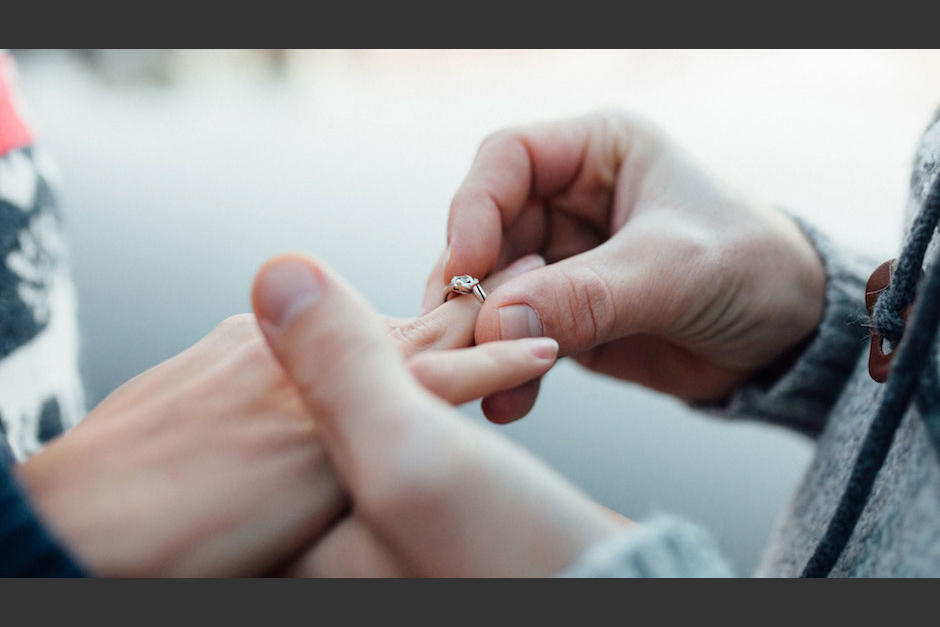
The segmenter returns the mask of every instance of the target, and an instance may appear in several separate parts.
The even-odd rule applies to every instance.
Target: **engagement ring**
[[[453,277],[450,282],[445,288],[443,292],[443,299],[445,303],[451,295],[471,294],[481,303],[485,302],[486,294],[479,280],[468,275],[459,275]]]

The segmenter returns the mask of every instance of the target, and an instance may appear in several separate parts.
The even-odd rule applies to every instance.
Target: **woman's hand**
[[[334,522],[345,506],[345,496],[317,436],[317,426],[267,348],[251,314],[229,318],[191,348],[122,385],[94,409],[80,424],[18,467],[19,476],[37,512],[71,552],[97,576],[237,576],[261,574],[274,567]]]
[[[279,363],[297,388],[321,432],[322,441],[349,494],[354,515],[332,530],[304,561],[317,574],[352,574],[350,560],[363,567],[356,574],[393,574],[474,576],[551,575],[567,565],[589,546],[619,529],[624,520],[604,510],[515,445],[461,416],[425,390],[410,373],[401,354],[365,302],[335,276],[311,262],[293,255],[272,260],[259,272],[253,291],[253,302],[260,325]]]
[[[39,513],[82,562],[98,575],[257,575],[270,571],[322,533],[346,507],[346,497],[318,439],[315,422],[265,344],[253,315],[240,315],[223,322],[196,345],[121,386],[93,410],[81,424],[19,467],[18,474]],[[471,341],[478,303],[461,297],[421,318],[383,321],[416,377],[432,391],[452,403],[465,402],[544,374],[554,361],[558,345],[550,339],[535,343],[500,342],[456,351]],[[487,286],[493,288],[513,271],[523,271],[544,263],[533,256],[494,276]]]
[[[476,323],[476,343],[543,335],[558,339],[561,355],[573,355],[588,368],[691,400],[719,400],[764,366],[768,366],[813,333],[821,317],[826,277],[813,247],[792,220],[780,212],[745,199],[711,177],[657,129],[644,120],[621,113],[608,113],[502,131],[484,141],[466,178],[452,201],[448,225],[448,248],[429,276],[425,309],[453,273],[483,276],[520,255],[541,251],[550,265],[515,277],[489,295]],[[537,393],[537,381],[483,400],[487,416],[496,421],[512,420],[527,413]]]

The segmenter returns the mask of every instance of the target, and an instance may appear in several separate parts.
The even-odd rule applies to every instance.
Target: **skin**
[[[298,565],[294,572],[308,570],[318,574],[361,574],[431,576],[547,576],[558,572],[593,544],[618,531],[627,522],[610,514],[512,442],[465,418],[418,383],[399,351],[361,296],[322,265],[298,256],[283,256],[268,262],[257,275],[251,296],[256,316],[276,359],[297,389],[320,431],[323,445],[350,497],[352,516],[325,536]]]
[[[266,345],[253,315],[242,315],[226,320],[193,347],[122,385],[68,433],[15,469],[39,515],[80,561],[96,574],[111,576],[240,576],[277,572],[345,515],[348,499],[321,441],[318,424]],[[413,383],[451,403],[461,403],[544,374],[553,363],[558,345],[550,340],[532,343],[504,342],[457,350],[471,341],[478,303],[459,297],[423,317],[406,321],[369,315],[397,351]],[[542,259],[532,256],[487,282],[492,289],[512,272],[542,265]]]
[[[691,400],[718,400],[763,369],[777,365],[814,332],[822,315],[825,273],[813,247],[792,220],[780,212],[743,197],[710,176],[654,126],[631,115],[614,112],[498,132],[485,141],[453,201],[448,222],[448,246],[429,275],[424,310],[434,310],[441,288],[452,275],[485,276],[520,255],[540,252],[550,264],[515,275],[489,294],[476,321],[476,344],[528,335],[546,335],[559,341],[561,355],[571,355],[592,370]],[[414,435],[432,430],[432,421],[399,430],[412,411],[383,417],[381,408],[361,408],[339,418],[332,450],[341,472],[348,473],[357,510],[294,566],[300,574],[380,575],[473,573],[501,574],[554,572],[515,550],[522,547],[538,556],[552,553],[512,534],[518,528],[545,521],[498,499],[507,482],[525,473],[507,469],[497,477],[486,474],[499,464],[487,458],[485,445],[464,446],[446,457],[448,434]],[[312,406],[321,408],[331,425],[337,420],[303,356],[292,352],[297,343],[320,341],[315,328],[316,314],[306,313],[307,319],[267,333],[270,344]],[[495,422],[508,422],[528,413],[538,392],[538,380],[484,398],[484,413]],[[505,324],[504,308],[521,305],[533,308],[536,324]],[[541,516],[592,516],[574,503],[556,504],[551,493],[539,496],[557,506]],[[385,500],[372,492],[368,480],[382,485],[382,477],[393,477],[401,494]],[[405,469],[396,466],[396,437],[409,452]],[[263,269],[255,288],[255,307],[260,317],[266,306],[257,286],[264,281]],[[534,532],[536,539],[565,534],[557,529]],[[499,461],[510,466],[516,455],[508,452]],[[477,498],[488,505],[461,510]],[[379,444],[373,431],[386,426]],[[493,518],[509,523],[496,531]],[[459,553],[469,545],[474,555]]]
[[[487,376],[488,368],[512,360],[489,343],[526,336],[547,336],[590,369],[692,400],[720,399],[756,373],[774,365],[814,332],[822,313],[825,276],[820,260],[796,225],[782,213],[742,198],[709,176],[653,126],[627,114],[605,113],[563,122],[501,132],[485,141],[451,208],[448,248],[429,278],[426,310],[438,299],[445,280],[456,273],[485,277],[520,255],[541,251],[550,264],[526,269],[491,290],[471,331],[448,327],[438,334],[426,328],[450,303],[433,310],[413,325],[381,320],[354,291],[319,263],[295,256],[274,259],[258,272],[252,294],[257,321],[280,373],[259,394],[249,394],[260,357],[242,369],[225,344],[206,360],[182,361],[104,402],[103,417],[82,424],[81,438],[66,436],[22,467],[24,481],[39,510],[82,558],[108,572],[146,571],[176,574],[238,574],[282,567],[294,574],[477,576],[549,576],[629,522],[606,511],[517,446],[457,414],[449,404],[484,393],[484,410],[493,421],[508,421],[526,414],[535,399],[538,382],[504,388],[543,374],[554,359],[541,358],[529,376]],[[508,324],[507,306],[531,306],[536,324]],[[478,346],[464,351],[414,359],[418,350],[473,342]],[[480,384],[461,382],[464,372],[474,372]],[[515,345],[537,359],[537,345]],[[75,469],[75,458],[92,460]]]
[[[540,252],[549,264],[511,279],[489,295],[475,324],[476,343],[542,334],[559,341],[561,356],[570,355],[591,370],[690,400],[719,400],[764,368],[772,367],[814,332],[822,316],[825,276],[821,261],[800,229],[786,214],[741,196],[711,176],[650,122],[624,112],[604,112],[562,121],[503,130],[486,139],[450,207],[447,248],[430,274],[424,308],[434,307],[433,294],[454,274],[485,276],[519,255]],[[504,423],[527,414],[539,390],[537,380],[484,399],[483,408],[489,419]],[[512,305],[530,305],[537,321],[520,332],[501,316]]]

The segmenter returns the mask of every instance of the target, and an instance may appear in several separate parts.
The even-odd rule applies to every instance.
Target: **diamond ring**
[[[452,295],[471,294],[481,303],[485,302],[486,294],[479,280],[468,275],[457,275],[452,278],[450,282],[445,288],[443,292],[443,301],[446,302]]]

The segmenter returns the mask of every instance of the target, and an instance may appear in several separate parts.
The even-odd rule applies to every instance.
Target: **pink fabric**
[[[29,145],[32,141],[31,134],[16,106],[18,96],[15,80],[15,66],[12,56],[6,52],[0,52],[0,155],[7,153],[11,150]]]

